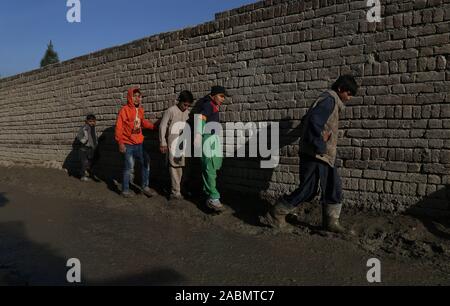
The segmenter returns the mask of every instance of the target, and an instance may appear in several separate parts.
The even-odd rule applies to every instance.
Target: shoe
[[[125,198],[132,198],[135,196],[129,191],[124,191],[126,192],[122,192],[122,196]]]
[[[184,197],[180,194],[171,194],[169,198],[170,201],[180,201],[184,200]]]
[[[95,175],[91,175],[90,177],[93,181],[99,183],[97,182],[101,182],[101,180]]]
[[[213,210],[217,212],[222,212],[226,209],[225,208],[221,202],[217,199],[208,199],[206,203],[207,207],[208,207]]]
[[[293,210],[287,202],[282,198],[267,212],[265,216],[261,216],[259,220],[262,224],[275,229],[285,229],[289,225],[286,220],[286,216]]]
[[[147,186],[147,187],[142,188],[142,190],[143,194],[147,196],[148,197],[152,197],[157,195],[157,193],[152,189]]]
[[[84,176],[80,179],[82,182],[88,182],[92,180],[89,178],[90,177]]]
[[[345,234],[348,232],[341,224],[340,226],[339,220],[342,208],[342,204],[335,204],[331,205],[324,205],[322,206],[323,218],[323,229],[330,232],[340,234]]]

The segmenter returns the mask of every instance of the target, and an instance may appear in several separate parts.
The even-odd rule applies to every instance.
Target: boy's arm
[[[208,118],[211,114],[212,110],[210,108],[210,104],[206,102],[204,102],[200,110],[200,114],[197,114],[195,120],[198,123],[195,131],[196,135],[199,134],[203,134],[204,128],[206,124]]]
[[[121,110],[116,121],[115,130],[115,139],[116,141],[119,145],[120,146],[124,145],[123,136],[123,125],[124,117],[122,110]]]
[[[166,137],[168,126],[171,116],[170,110],[167,110],[164,114],[160,124],[159,131],[160,146],[163,147],[167,147],[167,141]]]
[[[142,116],[141,120],[142,128],[145,129],[152,130],[156,130],[158,127],[160,123],[160,121],[158,120],[153,123],[150,121],[146,119],[145,118],[145,114],[143,110],[142,112]]]
[[[331,97],[329,97],[319,103],[311,112],[310,119],[310,127],[307,131],[307,137],[310,141],[315,147],[318,154],[324,154],[326,151],[326,143],[331,135],[328,135],[328,139],[324,139],[323,133],[325,125],[331,115],[333,111],[335,106],[335,100]]]
[[[159,121],[155,121],[157,122],[153,123],[145,118],[145,112],[142,108],[142,112],[140,113],[141,119],[141,124],[143,129],[154,130],[158,129]]]
[[[154,130],[156,129],[156,125],[151,122],[148,120],[144,119],[143,121],[142,119],[142,127],[145,129]]]
[[[86,131],[85,126],[81,127],[77,135],[77,139],[79,140],[81,144],[85,145],[88,141],[89,138],[87,130]]]
[[[196,128],[196,132],[195,130],[196,135],[202,135],[207,121],[207,116],[206,116],[202,114],[198,114],[196,120],[198,123],[197,127]]]
[[[203,132],[209,115],[211,111],[208,107],[208,103],[204,103],[201,109],[200,114],[195,115],[194,122],[195,131],[194,144],[196,146],[200,146],[201,144]]]

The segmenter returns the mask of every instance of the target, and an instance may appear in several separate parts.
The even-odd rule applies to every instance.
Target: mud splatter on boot
[[[325,205],[325,203],[322,207],[323,221],[323,226],[324,230],[334,233],[341,234],[345,234],[348,232],[341,224],[340,226],[339,220],[342,208],[342,204]]]

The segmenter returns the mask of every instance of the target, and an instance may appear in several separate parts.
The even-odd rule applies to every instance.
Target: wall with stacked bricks
[[[341,117],[338,166],[342,175],[346,204],[371,209],[401,211],[413,207],[424,207],[429,211],[443,213],[449,210],[450,152],[450,0],[382,0],[382,23],[371,23],[366,20],[366,1],[335,0],[294,1],[286,0],[267,0],[229,11],[217,14],[214,21],[178,31],[156,35],[44,68],[0,80],[0,162],[4,165],[19,164],[60,168],[64,165],[76,163],[77,158],[72,146],[76,132],[89,112],[97,113],[99,133],[104,133],[106,140],[101,150],[103,167],[120,174],[120,158],[113,140],[113,126],[119,109],[125,100],[127,87],[138,85],[143,90],[146,114],[150,118],[160,118],[163,111],[172,105],[181,89],[190,89],[198,99],[206,94],[212,85],[219,84],[226,86],[231,96],[223,107],[223,122],[275,121],[280,123],[281,163],[276,169],[260,169],[258,159],[227,158],[221,173],[221,190],[243,193],[273,199],[299,185],[298,126],[303,115],[321,92],[329,87],[340,74],[353,73],[361,85],[359,93],[347,106]],[[146,146],[152,157],[152,181],[165,180],[167,176],[155,133],[147,134]]]

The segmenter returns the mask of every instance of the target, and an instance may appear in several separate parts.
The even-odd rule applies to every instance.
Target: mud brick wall
[[[214,83],[226,86],[232,96],[223,108],[223,121],[278,121],[281,127],[281,161],[278,169],[260,170],[258,160],[230,158],[225,161],[220,184],[223,190],[274,198],[282,193],[295,188],[298,183],[298,125],[302,116],[321,91],[329,87],[341,73],[354,73],[362,87],[358,96],[353,99],[342,116],[339,161],[347,204],[372,209],[400,211],[413,207],[426,207],[429,211],[444,212],[449,210],[450,154],[450,0],[382,0],[382,23],[368,23],[366,1],[334,0],[306,1],[268,0],[218,14],[214,21],[178,31],[154,36],[77,58],[56,65],[0,80],[0,160],[3,165],[13,163],[59,167],[75,164],[77,160],[72,144],[77,130],[88,112],[95,112],[99,119],[99,130],[106,136],[101,150],[103,167],[117,174],[120,170],[120,158],[113,140],[112,126],[129,86],[138,85],[142,88],[147,116],[156,118],[171,105],[181,90],[190,88],[199,99]],[[155,135],[149,132],[146,145],[152,156],[152,181],[167,180],[163,159],[157,152],[158,145]]]

